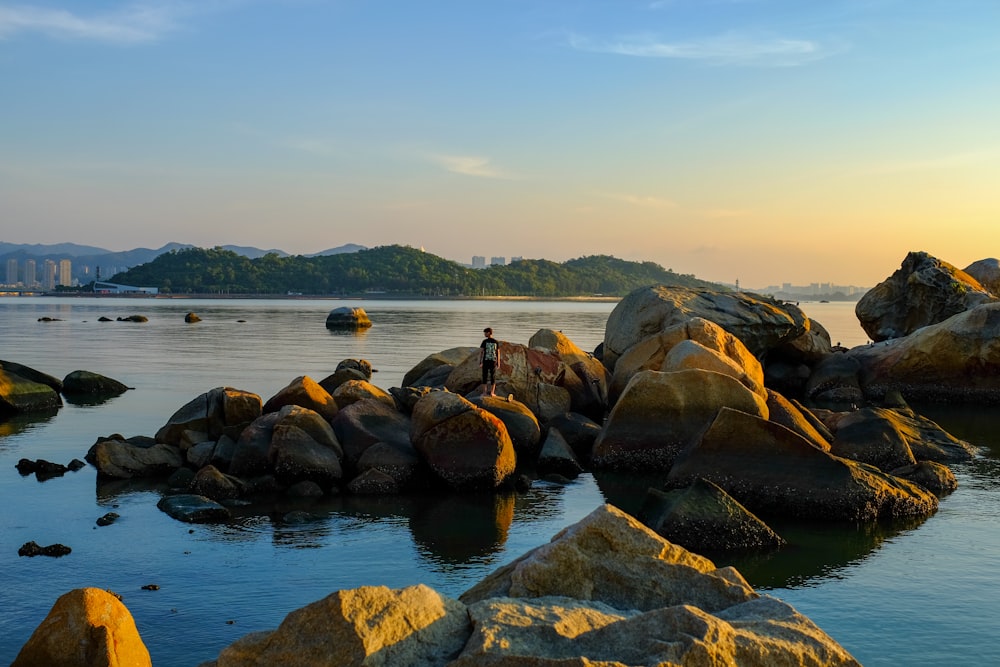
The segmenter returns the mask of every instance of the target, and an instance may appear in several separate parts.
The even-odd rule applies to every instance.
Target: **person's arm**
[[[481,345],[479,352],[479,366],[482,366],[485,354],[485,349],[484,345]]]

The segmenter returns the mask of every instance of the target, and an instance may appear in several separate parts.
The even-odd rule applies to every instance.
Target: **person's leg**
[[[495,388],[496,384],[495,377],[496,363],[489,363],[489,396],[495,396]]]

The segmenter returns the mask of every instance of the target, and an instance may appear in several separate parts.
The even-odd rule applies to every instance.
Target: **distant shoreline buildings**
[[[505,256],[492,256],[488,264],[485,256],[473,256],[472,259],[471,268],[476,269],[484,269],[490,266],[503,266],[508,264],[507,260]],[[522,256],[514,256],[510,260],[510,264],[524,260]]]
[[[814,300],[818,299],[837,300],[858,300],[871,288],[851,285],[838,285],[828,282],[822,283],[812,283],[808,285],[794,285],[790,283],[784,283],[780,286],[773,285],[760,289],[754,289],[748,290],[757,293],[770,295],[776,298],[786,300]]]

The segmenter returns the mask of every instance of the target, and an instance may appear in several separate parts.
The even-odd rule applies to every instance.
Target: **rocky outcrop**
[[[696,316],[713,322],[740,339],[753,355],[763,358],[774,348],[803,336],[810,328],[809,320],[798,307],[746,292],[724,292],[658,285],[635,290],[619,302],[608,318],[603,347],[603,362],[614,371],[620,356],[635,344],[672,326],[682,324]]]
[[[870,290],[858,301],[855,311],[862,327],[874,342],[904,337],[923,327],[941,322],[957,314],[997,299],[974,278],[965,272],[924,252],[910,252],[897,270],[889,278]]]
[[[513,444],[518,457],[527,460],[534,460],[539,452],[541,436],[541,429],[538,420],[528,407],[519,401],[505,398],[486,396],[474,396],[467,399],[474,405],[494,415],[503,422]]]
[[[767,419],[768,411],[765,399],[731,376],[708,370],[690,369],[672,372],[642,371],[634,375],[609,415],[601,433],[594,444],[592,462],[595,467],[634,470],[669,470],[679,452],[694,443],[723,407],[729,407]]]
[[[563,375],[561,386],[569,392],[571,404],[570,409],[574,412],[598,419],[602,418],[608,405],[610,374],[602,362],[589,353],[585,352],[560,331],[549,329],[541,329],[529,339],[528,348],[547,350],[557,355],[570,371]]]
[[[106,439],[99,439],[88,451],[85,457],[86,461],[97,468],[99,476],[123,479],[166,476],[183,466],[184,462],[181,451],[176,447],[166,444],[141,441],[135,442],[113,436]]]
[[[413,446],[434,472],[453,489],[490,491],[494,490],[510,477],[515,470],[516,458],[513,444],[502,421],[488,412],[479,408],[460,396],[447,392],[434,392],[421,399],[414,407],[410,435]]]
[[[833,355],[817,367],[816,374],[824,379],[821,384],[810,381],[812,388],[806,397],[818,399],[835,394],[851,394],[855,385],[865,399],[877,402],[892,391],[897,391],[908,401],[920,400],[939,403],[958,402],[1000,404],[1000,303],[989,303],[962,312],[936,324],[928,325],[902,338],[871,345],[854,347],[846,353]],[[842,371],[838,373],[828,370],[834,366]]]
[[[8,360],[0,360],[0,369],[16,374],[21,377],[28,380],[49,386],[56,392],[62,392],[62,381],[58,378],[28,366]]]
[[[27,379],[18,374],[0,367],[0,415],[7,414],[54,411],[62,406],[62,400],[59,394],[49,385]]]
[[[400,451],[412,450],[410,439],[411,422],[409,418],[384,402],[376,400],[360,400],[349,405],[340,411],[332,423],[332,427],[345,452],[345,459],[348,466],[357,466],[361,458],[368,448],[378,443],[385,443]]]
[[[475,358],[478,365],[478,347],[456,347],[428,355],[404,375],[402,382],[402,387],[425,386],[443,387],[448,376],[454,368],[471,358]]]
[[[550,428],[537,459],[536,467],[539,474],[544,475],[552,473],[571,479],[576,477],[583,473],[584,469],[564,437],[557,428]]]
[[[14,660],[11,667],[39,667],[43,665],[58,665],[62,667],[144,667],[152,664],[149,653],[142,641],[130,612],[114,594],[95,588],[83,588],[71,591],[58,598],[49,613],[35,631]]]
[[[697,443],[678,456],[667,477],[667,483],[672,488],[688,486],[700,477],[716,484],[755,514],[829,520],[873,520],[881,518],[930,515],[938,508],[937,498],[920,487],[858,462],[837,457],[816,447],[789,429],[756,416],[728,408],[722,408],[715,420]]]
[[[364,309],[359,307],[339,307],[330,311],[326,319],[326,328],[333,330],[363,330],[371,327],[372,323]]]
[[[323,416],[328,421],[332,421],[338,410],[337,404],[331,395],[320,385],[308,376],[299,376],[292,381],[265,402],[262,409],[263,413],[275,412],[287,405],[295,405],[312,410]]]
[[[156,433],[155,438],[157,442],[173,445],[185,450],[199,443],[210,440],[215,441],[225,435],[234,440],[239,437],[243,430],[261,415],[262,405],[261,399],[257,394],[229,387],[217,387],[196,397],[176,411]]]

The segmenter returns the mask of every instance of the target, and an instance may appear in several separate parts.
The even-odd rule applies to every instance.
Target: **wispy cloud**
[[[499,179],[513,179],[513,175],[492,165],[489,158],[478,156],[469,156],[432,154],[427,156],[431,162],[450,172],[469,176]]]
[[[186,12],[186,4],[165,2],[157,3],[144,2],[127,4],[114,11],[89,15],[68,10],[27,5],[16,5],[0,7],[0,39],[23,33],[38,33],[54,38],[124,44],[131,44],[155,41],[176,28],[179,15]]]
[[[673,200],[652,196],[621,193],[599,192],[599,196],[628,204],[632,206],[647,208],[654,208],[661,209],[676,208],[677,204]]]
[[[734,65],[770,67],[795,66],[827,57],[843,49],[843,46],[831,47],[814,40],[790,38],[757,36],[732,32],[696,40],[666,41],[650,34],[630,35],[606,39],[597,39],[575,34],[568,35],[567,42],[571,48],[583,51],[644,58],[655,58],[700,61],[718,65]]]

